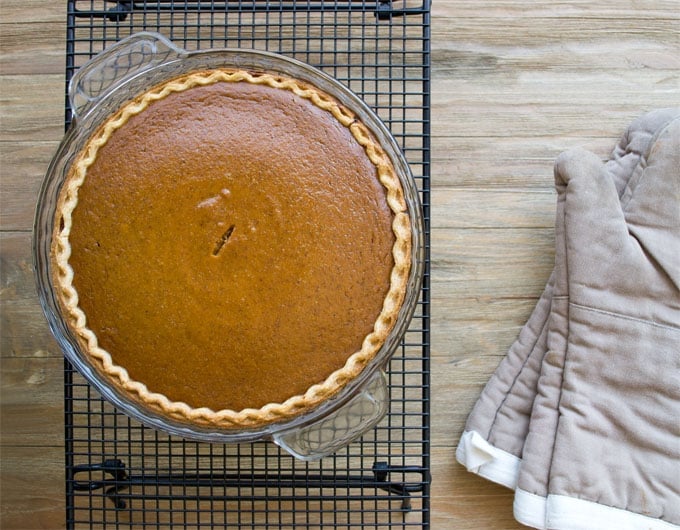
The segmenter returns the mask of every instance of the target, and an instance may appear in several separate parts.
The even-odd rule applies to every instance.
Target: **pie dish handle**
[[[278,432],[273,435],[273,441],[279,446],[296,458],[306,461],[316,460],[334,453],[351,443],[379,423],[387,412],[389,405],[389,392],[385,374],[383,370],[378,370],[371,377],[358,394],[354,396],[337,410],[311,424]]]
[[[110,92],[127,81],[150,70],[156,66],[186,55],[186,51],[176,46],[161,34],[152,32],[138,32],[120,40],[102,51],[78,69],[69,82],[68,96],[73,117],[77,118],[85,115]]]

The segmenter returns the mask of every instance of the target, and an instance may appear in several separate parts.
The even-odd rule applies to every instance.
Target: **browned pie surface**
[[[373,165],[350,132],[329,113],[289,91],[242,82],[221,82],[172,94],[150,106],[113,133],[97,155],[78,194],[70,236],[73,283],[88,325],[115,363],[126,368],[131,378],[146,384],[150,390],[195,407],[239,410],[283,401],[324,380],[360,348],[363,338],[371,331],[389,287],[394,237],[391,229],[392,215]]]

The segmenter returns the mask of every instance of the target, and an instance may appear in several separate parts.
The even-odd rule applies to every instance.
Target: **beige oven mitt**
[[[456,449],[456,459],[469,470],[495,482],[514,489],[516,486],[524,443],[529,429],[529,423],[544,355],[547,350],[547,330],[554,288],[555,276],[553,272],[533,312],[482,392],[467,420],[464,432]],[[680,113],[680,109],[660,109],[646,114],[632,123],[621,138],[607,163],[607,168],[620,197],[626,193],[626,187],[642,156],[647,153],[651,139],[656,131]]]
[[[555,286],[551,308],[548,341],[522,459],[515,498],[515,518],[531,527],[563,530],[599,528],[680,529],[680,114],[658,131],[635,168],[623,197],[619,198],[607,167],[595,155],[580,149],[561,154],[556,164],[557,209]]]

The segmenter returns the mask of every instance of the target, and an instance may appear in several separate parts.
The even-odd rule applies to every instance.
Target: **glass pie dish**
[[[124,413],[146,425],[184,438],[217,443],[246,442],[269,439],[299,459],[316,459],[335,452],[377,424],[390,407],[385,371],[408,326],[418,301],[423,271],[423,222],[416,185],[398,145],[385,126],[363,101],[342,84],[311,66],[279,55],[261,51],[220,49],[189,52],[178,48],[159,34],[138,33],[103,51],[75,74],[69,86],[69,99],[73,115],[73,121],[51,163],[40,191],[35,217],[33,251],[39,298],[51,330],[68,360],[103,397]],[[302,80],[329,94],[354,113],[372,133],[391,160],[404,192],[411,232],[411,263],[405,296],[394,326],[378,352],[363,370],[337,393],[314,408],[291,418],[252,428],[223,428],[187,421],[170,415],[162,414],[113,385],[83,350],[66,321],[55,290],[51,250],[60,191],[76,158],[94,132],[127,102],[150,88],[189,72],[225,67],[277,74]]]

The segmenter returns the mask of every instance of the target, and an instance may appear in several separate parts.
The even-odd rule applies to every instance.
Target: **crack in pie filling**
[[[123,106],[97,129],[74,160],[59,196],[52,247],[55,286],[65,319],[83,351],[111,384],[137,402],[181,421],[223,428],[249,428],[285,420],[307,412],[339,392],[371,362],[391,331],[404,299],[411,262],[411,228],[401,185],[392,163],[365,125],[333,98],[302,80],[229,68],[193,72],[157,86]]]

